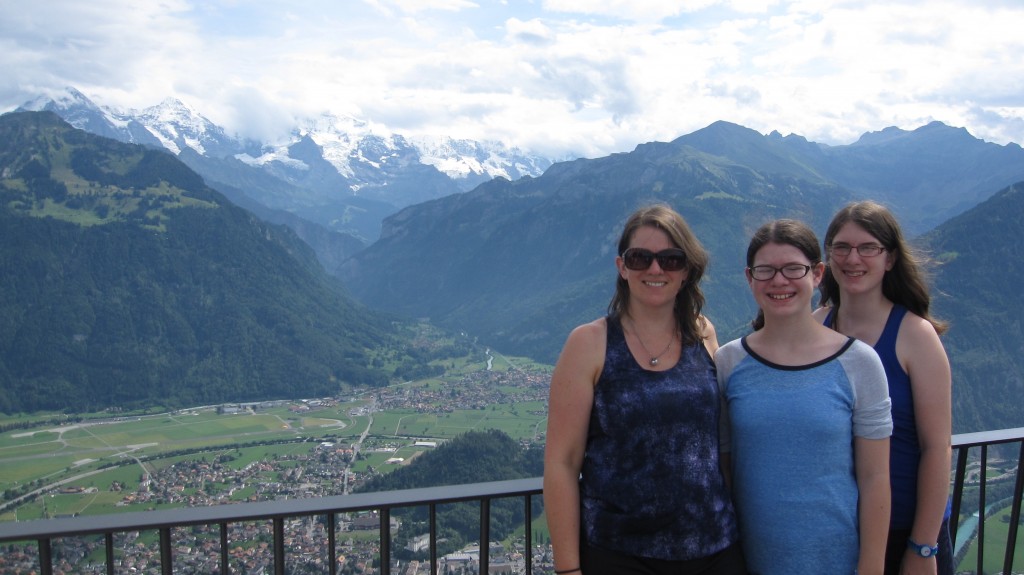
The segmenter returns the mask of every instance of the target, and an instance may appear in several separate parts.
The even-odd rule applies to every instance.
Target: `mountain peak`
[[[977,140],[966,128],[950,126],[940,121],[933,121],[925,125],[918,128],[912,132],[921,135],[927,135],[933,137],[938,137]]]
[[[46,110],[59,112],[82,108],[95,111],[100,111],[100,108],[87,97],[75,88],[69,86],[60,91],[42,95],[22,105],[18,110],[29,111],[41,111]]]
[[[197,112],[194,108],[175,98],[167,98],[157,105],[146,108],[139,115],[143,118],[163,123],[172,123],[203,131],[215,128],[214,124]]]
[[[773,144],[771,139],[752,129],[726,121],[716,121],[704,128],[676,139],[671,143],[689,145],[706,152],[718,155],[727,155],[725,150],[736,150],[738,145],[745,147],[761,147]]]
[[[145,110],[172,112],[176,114],[191,116],[201,116],[194,108],[186,104],[178,98],[168,97],[163,100],[160,104],[147,108]]]
[[[977,140],[964,127],[952,127],[940,121],[933,121],[925,125],[910,131],[893,126],[887,127],[880,131],[864,133],[852,146],[873,145],[885,144],[906,138],[916,138],[925,137],[931,139],[947,139],[951,138],[959,140]]]

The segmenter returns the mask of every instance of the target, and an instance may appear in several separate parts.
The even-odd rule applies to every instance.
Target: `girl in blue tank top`
[[[917,257],[910,249],[892,212],[874,202],[866,201],[847,205],[834,216],[824,240],[829,266],[820,287],[822,308],[815,315],[828,327],[872,345],[884,364],[891,399],[894,425],[891,442],[890,465],[892,501],[885,574],[953,575],[952,548],[948,530],[951,420],[951,375],[948,359],[939,338],[947,326],[929,314],[930,298]]]

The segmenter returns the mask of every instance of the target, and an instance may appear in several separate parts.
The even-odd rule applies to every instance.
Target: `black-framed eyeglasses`
[[[661,269],[667,272],[680,271],[686,267],[687,260],[684,250],[673,248],[662,250],[656,253],[642,248],[629,248],[622,253],[621,257],[626,268],[636,271],[647,270],[656,258]]]
[[[829,250],[832,256],[843,257],[848,257],[854,249],[862,257],[876,257],[887,249],[880,245],[871,243],[854,246],[843,243],[838,243],[830,245]]]
[[[768,265],[761,265],[747,268],[752,278],[759,281],[768,281],[775,277],[776,273],[782,272],[783,277],[793,280],[800,279],[806,276],[812,266],[800,264],[789,264],[780,268]]]

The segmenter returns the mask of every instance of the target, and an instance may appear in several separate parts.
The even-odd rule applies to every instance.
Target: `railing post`
[[[436,513],[436,504],[431,502],[428,506],[429,524],[429,541],[430,563],[430,575],[436,575],[438,571],[437,560],[437,536]]]
[[[51,538],[38,539],[39,559],[41,575],[52,575],[53,571],[52,564],[52,559]]]
[[[1004,560],[1003,573],[1010,574],[1013,562],[1021,510],[1022,500],[1022,491],[1024,491],[1024,441],[1022,441],[1020,451],[1018,457],[1015,486],[1011,510],[1011,514]]]
[[[114,575],[114,563],[113,540],[113,532],[108,532],[104,534],[105,553],[106,563],[106,571],[107,575]]]
[[[481,575],[487,575],[489,572],[489,532],[490,510],[490,498],[482,497],[480,503],[480,539],[479,562],[479,568],[478,573]]]
[[[329,575],[336,575],[337,571],[337,547],[335,530],[336,532],[336,514],[331,512],[326,515],[326,526],[328,533],[328,561],[330,562]]]
[[[532,495],[527,494],[524,498],[525,502],[524,509],[524,545],[525,575],[532,575],[532,569]]]
[[[957,458],[956,473],[954,477],[954,485],[950,529],[951,540],[954,546],[956,542],[962,498],[966,476],[966,469],[969,452],[969,448],[965,446],[957,448]]]
[[[976,542],[977,554],[977,574],[983,574],[984,538],[986,511],[987,457],[988,450],[986,445],[981,445],[981,460],[979,484],[979,512],[978,533]]]
[[[382,508],[379,513],[380,521],[380,547],[381,575],[390,575],[390,558],[391,554],[390,549],[391,542],[390,535],[390,508]]]
[[[173,564],[171,538],[170,531],[170,527],[164,527],[159,529],[160,558],[161,566],[161,571],[162,575],[173,575]]]
[[[223,575],[227,575],[230,573],[229,554],[228,527],[227,523],[222,522],[219,524],[220,546],[220,570]]]
[[[285,570],[284,532],[283,523],[283,518],[278,517],[273,519],[273,541],[274,571],[275,575],[285,575]]]

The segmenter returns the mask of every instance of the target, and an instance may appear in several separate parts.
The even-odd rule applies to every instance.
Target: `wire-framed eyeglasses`
[[[848,257],[854,249],[862,257],[876,257],[887,249],[880,245],[872,243],[862,244],[854,246],[843,243],[838,243],[830,245],[829,250],[830,254],[837,257]]]
[[[773,279],[777,273],[782,273],[783,277],[793,280],[800,279],[806,276],[812,266],[800,264],[789,264],[780,268],[768,265],[760,265],[747,268],[753,280],[766,281]]]

